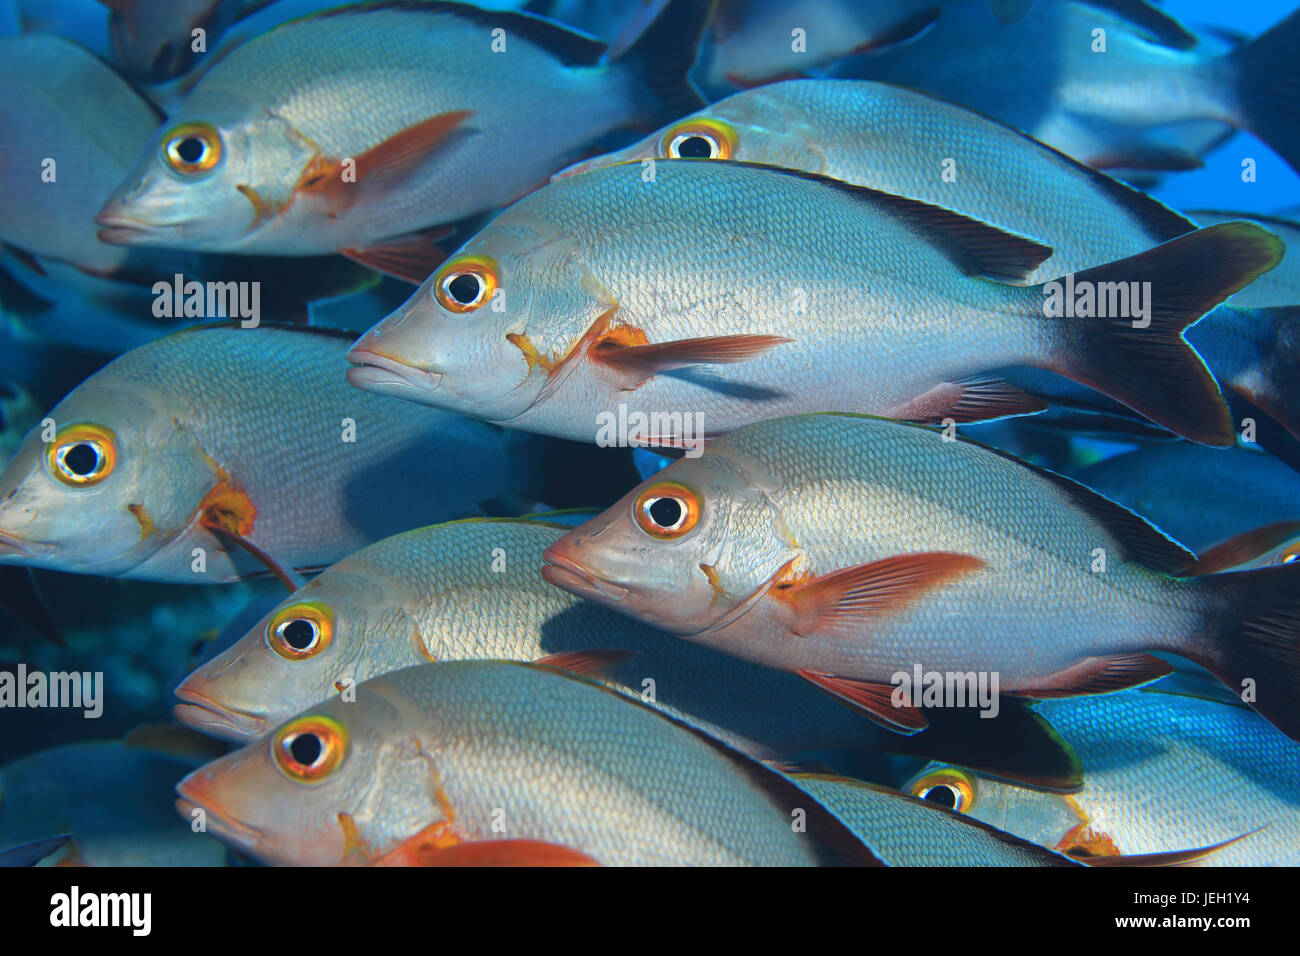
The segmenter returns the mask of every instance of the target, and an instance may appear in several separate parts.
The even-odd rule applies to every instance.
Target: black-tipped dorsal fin
[[[1023,283],[1036,268],[1053,254],[1052,247],[943,207],[862,186],[851,184],[815,173],[758,163],[733,163],[779,174],[818,182],[847,193],[902,221],[939,249],[965,273],[1008,283]],[[661,163],[696,163],[700,161],[688,160],[660,160]]]
[[[1197,556],[1146,519],[1126,507],[1074,480],[990,448],[991,450],[1022,465],[1053,483],[1119,541],[1127,556],[1153,569],[1169,575],[1184,576],[1190,574],[1197,561]]]
[[[1187,50],[1194,48],[1199,42],[1198,37],[1175,18],[1146,0],[1084,0],[1085,5],[1109,11],[1141,30],[1157,43],[1174,49]]]

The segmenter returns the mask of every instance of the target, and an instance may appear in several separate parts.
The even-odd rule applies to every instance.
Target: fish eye
[[[485,256],[463,256],[449,261],[439,271],[435,279],[435,294],[440,304],[451,312],[464,313],[478,308],[491,298],[498,286],[498,268],[495,261]]]
[[[268,626],[267,637],[270,648],[287,660],[301,660],[315,656],[329,644],[334,632],[334,621],[332,613],[327,606],[318,602],[300,602],[285,607],[275,614]]]
[[[925,775],[912,783],[910,791],[914,797],[958,812],[967,812],[974,804],[976,792],[974,778],[962,771],[952,768],[944,768]]]
[[[340,764],[345,757],[348,745],[348,736],[345,726],[332,719],[318,714],[293,720],[276,732],[271,743],[272,756],[277,767],[290,778],[302,782],[316,782],[331,774]]]
[[[698,496],[691,490],[675,482],[664,482],[655,485],[645,491],[638,497],[634,506],[634,515],[639,527],[653,537],[662,538],[673,538],[682,536],[692,530],[698,522],[700,514],[700,504]]]
[[[205,123],[185,123],[176,127],[162,139],[162,153],[166,165],[175,172],[189,176],[196,176],[211,171],[220,160],[222,153],[221,139],[215,128]]]
[[[1274,563],[1279,565],[1293,563],[1300,559],[1300,542],[1290,546],[1280,553],[1274,558]]]
[[[53,441],[48,443],[46,451],[47,468],[55,478],[66,485],[74,487],[85,487],[97,484],[111,474],[115,466],[117,445],[114,433],[105,427],[87,423],[78,423],[59,428]]]
[[[735,155],[737,147],[737,136],[735,130],[728,124],[716,119],[697,118],[677,125],[664,135],[663,150],[667,157],[677,159],[730,159]]]

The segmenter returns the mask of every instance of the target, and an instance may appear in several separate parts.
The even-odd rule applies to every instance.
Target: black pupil
[[[176,151],[180,158],[187,163],[196,163],[204,156],[205,146],[201,139],[191,136],[183,139],[177,146]]]
[[[90,475],[96,470],[99,462],[99,454],[95,448],[87,443],[78,443],[70,448],[64,455],[64,465],[74,474],[83,477]]]
[[[289,750],[294,760],[304,766],[312,766],[319,758],[324,748],[319,737],[314,734],[300,734],[289,743]]]
[[[713,151],[712,143],[704,137],[699,135],[692,135],[682,140],[678,145],[678,155],[682,158],[711,158]]]
[[[930,788],[925,795],[924,799],[928,802],[932,802],[948,808],[954,808],[956,805],[956,793],[952,787],[945,785],[941,785]]]
[[[284,627],[282,635],[287,645],[295,649],[301,651],[311,647],[315,637],[315,629],[309,621],[299,619],[290,622]]]
[[[682,516],[682,506],[676,499],[668,497],[656,499],[649,507],[648,512],[651,519],[656,525],[665,528],[671,528],[678,524]]]
[[[464,273],[453,278],[447,286],[448,291],[454,300],[462,304],[469,304],[474,302],[479,295],[480,287],[480,278],[472,273]]]

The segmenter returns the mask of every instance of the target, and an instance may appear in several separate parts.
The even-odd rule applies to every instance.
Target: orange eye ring
[[[912,795],[919,799],[945,806],[955,811],[963,813],[968,812],[973,806],[977,795],[976,780],[969,774],[952,766],[938,769],[915,780],[909,788]],[[946,791],[937,795],[935,791]]]
[[[696,493],[682,484],[674,482],[660,482],[643,491],[636,499],[634,506],[634,517],[639,527],[648,534],[659,539],[675,539],[688,533],[697,525],[701,511],[700,499]]]
[[[345,758],[349,743],[348,731],[340,722],[322,715],[310,715],[293,720],[277,731],[271,742],[272,757],[277,767],[290,779],[308,783],[318,782],[334,772]]]
[[[62,483],[71,487],[88,487],[99,483],[109,476],[115,468],[117,455],[117,439],[112,429],[91,423],[74,423],[58,428],[54,440],[46,445],[46,464],[52,476]]]
[[[738,148],[738,135],[731,125],[718,119],[698,117],[680,123],[666,131],[661,144],[663,154],[670,159],[700,159],[727,160],[735,156]]]
[[[267,642],[271,649],[286,660],[304,660],[315,656],[328,646],[333,636],[335,625],[333,614],[328,606],[319,602],[309,601],[291,604],[278,611],[268,624],[266,634]]]
[[[485,255],[465,255],[450,260],[439,269],[434,279],[434,289],[437,300],[447,310],[456,313],[465,313],[477,309],[490,300],[499,286],[499,267],[495,260]]]
[[[173,171],[186,176],[196,176],[208,173],[217,165],[222,155],[222,142],[218,131],[211,124],[200,122],[181,123],[168,132],[162,139],[161,152],[164,163]]]

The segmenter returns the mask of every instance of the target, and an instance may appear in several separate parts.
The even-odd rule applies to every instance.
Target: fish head
[[[287,865],[330,865],[368,863],[422,827],[448,819],[437,800],[438,786],[433,760],[421,747],[413,729],[405,727],[403,710],[380,691],[361,687],[354,702],[331,701],[291,718],[270,734],[189,774],[177,786],[177,809],[189,820],[201,809],[209,832],[268,863]]]
[[[930,763],[902,787],[902,791],[922,800],[950,809],[1044,846],[1064,852],[1074,847],[1068,843],[1068,834],[1086,820],[1074,799],[1068,795],[1033,789],[998,780],[954,765]]]
[[[349,352],[349,382],[365,390],[435,406],[498,423],[514,419],[538,403],[580,360],[583,348],[606,328],[617,307],[611,295],[585,266],[571,241],[547,223],[513,207],[453,255],[397,310],[361,337]]]
[[[604,512],[563,536],[543,552],[543,577],[552,584],[673,633],[690,636],[722,627],[747,612],[776,580],[785,566],[802,559],[785,532],[777,504],[755,477],[750,463],[733,458],[721,442],[713,444],[700,458],[680,460],[646,481]]]
[[[109,369],[96,375],[68,395],[27,436],[0,476],[0,562],[106,575],[126,573],[141,564],[190,525],[198,504],[213,480],[213,467],[191,433],[177,422],[161,395],[142,383],[116,380]]]
[[[374,675],[430,661],[416,623],[408,609],[417,605],[419,598],[392,576],[365,561],[364,554],[349,558],[328,569],[276,607],[236,643],[191,673],[174,691],[181,702],[174,710],[179,721],[224,739],[240,741],[256,738],[312,705],[345,694]]]
[[[552,176],[553,180],[621,163],[641,163],[646,169],[651,161],[670,159],[718,160],[770,165],[822,174],[829,169],[823,148],[828,132],[813,123],[818,113],[798,106],[789,94],[799,86],[800,81],[788,81],[736,94],[671,123],[643,139],[620,150],[575,163]]]
[[[315,151],[280,118],[270,114],[249,121],[233,102],[198,114],[189,110],[161,128],[122,183],[115,189],[96,216],[100,240],[111,244],[161,246],[201,251],[232,249],[272,221],[291,203],[301,175]]]

